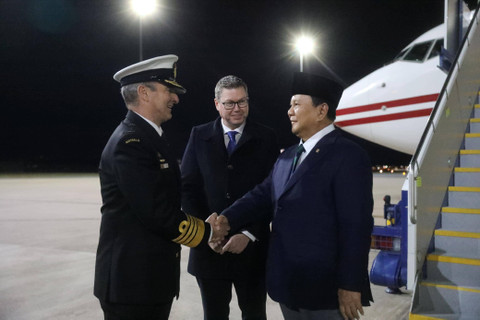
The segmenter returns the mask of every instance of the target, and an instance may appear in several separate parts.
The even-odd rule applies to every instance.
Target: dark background
[[[233,74],[243,78],[249,86],[250,117],[271,127],[277,132],[281,148],[297,142],[297,138],[291,134],[287,114],[290,97],[290,86],[293,73],[299,70],[299,58],[293,48],[294,36],[302,32],[313,34],[317,39],[316,57],[306,57],[304,72],[325,73],[325,64],[349,85],[391,60],[404,47],[422,33],[442,23],[444,18],[444,0],[326,0],[320,1],[202,0],[159,0],[160,8],[156,14],[143,20],[143,59],[165,54],[175,54],[179,56],[177,81],[189,90],[174,109],[172,120],[162,125],[178,157],[182,155],[192,126],[215,119],[217,115],[213,102],[215,83],[223,76]],[[0,129],[0,172],[77,171],[96,171],[101,152],[111,133],[125,115],[126,109],[119,93],[119,85],[111,78],[115,72],[139,60],[139,20],[132,13],[127,0],[94,1],[70,0],[1,0],[0,5],[1,122]],[[410,156],[352,137],[368,150],[373,164],[408,165]]]

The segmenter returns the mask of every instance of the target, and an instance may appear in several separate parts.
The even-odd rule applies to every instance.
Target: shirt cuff
[[[208,240],[208,242],[212,242],[211,241],[213,234],[213,227],[214,226],[210,225],[210,234]],[[209,217],[206,218],[208,219],[205,219],[205,223],[209,223],[207,222],[206,221],[209,220],[210,216],[214,214],[213,212]]]
[[[248,231],[247,230],[243,230],[242,233],[246,236],[253,242],[257,241],[257,238],[252,234]]]

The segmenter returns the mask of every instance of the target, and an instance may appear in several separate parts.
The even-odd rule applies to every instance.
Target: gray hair
[[[247,95],[248,97],[248,89],[246,83],[240,78],[233,75],[229,75],[220,79],[217,83],[215,89],[215,97],[218,101],[219,99],[223,89],[231,89],[243,87],[244,88]]]
[[[138,106],[138,95],[137,90],[140,85],[142,85],[148,87],[151,91],[156,91],[156,87],[154,86],[152,82],[147,82],[143,83],[137,83],[126,85],[121,88],[121,94],[125,103],[127,107],[127,108],[134,107]]]

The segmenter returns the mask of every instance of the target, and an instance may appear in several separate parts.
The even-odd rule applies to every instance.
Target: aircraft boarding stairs
[[[407,180],[408,186],[407,217],[402,223],[408,223],[407,270],[407,288],[413,291],[412,303],[409,316],[410,320],[444,319],[449,320],[480,320],[480,101],[480,5],[479,3],[455,57],[450,66],[447,78],[431,114],[422,137],[410,163]]]
[[[431,246],[432,251],[427,255],[423,272],[423,279],[419,279],[412,305],[410,319],[463,319],[480,319],[480,105],[476,104],[474,109],[473,116],[470,120],[464,140],[464,148],[460,150],[456,166],[447,193],[447,206],[442,207],[438,224],[439,228],[435,230]]]
[[[410,162],[407,178],[402,189],[402,200],[394,206],[385,197],[384,215],[388,223],[385,227],[375,226],[372,233],[372,248],[381,249],[372,264],[369,281],[377,285],[386,286],[389,293],[397,293],[402,286],[414,292],[410,312],[407,316],[410,320],[480,320],[480,101],[480,0],[467,28],[457,28],[450,31],[462,30],[458,48],[454,46],[445,48],[440,55],[439,67],[448,73],[447,77],[428,120],[422,136]],[[462,20],[449,19],[452,25]]]

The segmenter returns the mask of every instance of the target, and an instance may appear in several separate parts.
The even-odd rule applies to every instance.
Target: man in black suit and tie
[[[230,226],[233,233],[246,224],[265,219],[273,221],[268,253],[266,277],[268,292],[271,298],[279,303],[285,320],[358,319],[363,312],[362,305],[367,306],[372,299],[367,269],[373,218],[372,176],[370,161],[365,151],[344,137],[334,128],[335,111],[344,88],[331,79],[304,73],[296,73],[294,77],[290,107],[288,111],[293,133],[300,138],[299,144],[291,147],[279,156],[269,177],[223,212],[217,219],[216,228],[220,229]],[[266,216],[260,216],[254,212],[264,212]]]
[[[215,89],[215,105],[220,116],[214,121],[193,128],[181,165],[182,179],[182,209],[203,220],[215,211],[220,212],[267,177],[279,152],[275,134],[271,129],[247,119],[249,108],[248,88],[243,80],[235,76],[226,76],[219,80]],[[265,263],[269,231],[269,223],[265,220],[246,225],[230,237],[218,250],[225,254],[219,255],[204,245],[191,249],[188,266],[188,271],[196,277],[201,292],[205,320],[223,320],[229,318],[229,304],[231,299],[232,283],[235,288],[243,319],[259,320],[266,319]],[[260,216],[272,214],[268,212],[251,212]]]
[[[103,204],[101,209],[102,215],[95,270],[94,294],[100,301],[106,320],[168,320],[173,298],[179,294],[180,263],[180,244],[192,247],[206,245],[212,229],[202,220],[181,212],[180,173],[176,159],[170,152],[161,125],[172,117],[171,110],[179,101],[178,95],[186,91],[176,80],[176,63],[178,56],[168,55],[143,61],[122,69],[113,76],[120,83],[122,95],[128,110],[126,118],[116,129],[110,138],[102,154],[99,171]],[[213,239],[221,239],[222,235],[213,233]]]

